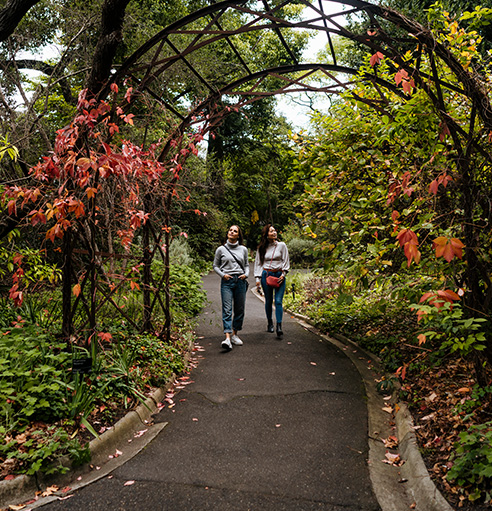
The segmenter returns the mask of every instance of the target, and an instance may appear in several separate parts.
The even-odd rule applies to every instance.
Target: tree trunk
[[[8,0],[4,7],[0,12],[0,41],[6,40],[15,30],[17,26],[29,9],[39,2],[41,0]]]
[[[117,49],[122,40],[122,30],[125,13],[129,0],[105,0],[102,8],[101,29],[95,50],[90,73],[87,83],[87,87],[91,94],[96,96],[105,84],[110,75]]]

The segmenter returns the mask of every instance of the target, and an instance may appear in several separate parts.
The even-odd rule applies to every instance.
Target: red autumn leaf
[[[131,87],[129,87],[126,92],[125,94],[125,98],[129,104],[130,100],[131,102],[131,96],[133,92],[133,88]]]
[[[413,241],[409,242],[407,242],[404,247],[404,251],[407,258],[407,265],[409,268],[413,259],[417,264],[419,263],[421,258],[421,254],[416,243]]]
[[[429,186],[429,191],[435,195],[437,194],[439,184],[437,180],[437,179],[431,182]]]
[[[399,69],[397,73],[395,75],[395,81],[398,86],[402,81],[403,80],[408,80],[408,75],[407,71],[403,69]]]
[[[81,289],[81,288],[80,284],[75,284],[72,290],[73,295],[77,297],[80,295]]]
[[[97,190],[96,188],[88,187],[86,191],[87,197],[90,199],[94,197],[97,192]]]
[[[16,214],[16,200],[14,199],[8,202],[8,213],[9,215]]]
[[[31,223],[33,226],[39,223],[45,224],[47,221],[46,216],[41,211],[37,210],[34,210],[30,212],[31,218]]]
[[[465,246],[460,240],[456,238],[438,237],[433,242],[433,248],[435,249],[436,257],[443,257],[449,263],[455,256],[460,259],[462,259],[462,250]]]
[[[413,242],[413,243],[418,245],[418,240],[417,236],[412,230],[408,229],[403,229],[398,233],[397,238],[401,247],[405,245],[406,243]]]
[[[98,335],[100,339],[104,341],[108,341],[108,342],[112,339],[112,335],[109,333],[99,332]]]
[[[84,171],[91,167],[91,161],[89,158],[85,157],[82,157],[77,160],[76,164],[79,169],[79,170]]]
[[[405,93],[409,95],[411,95],[413,88],[415,88],[415,83],[413,79],[409,79],[411,80],[403,80],[402,83],[402,87]]]
[[[439,290],[437,291],[437,295],[444,299],[444,300],[448,302],[453,303],[453,301],[457,301],[461,299],[460,298],[458,294],[453,291],[448,289],[449,290]]]
[[[129,114],[125,116],[124,115],[123,119],[125,122],[131,125],[134,125],[133,118],[134,116],[135,118],[134,114]]]
[[[370,61],[370,65],[373,67],[381,61],[384,56],[381,52],[377,51],[374,55],[371,56]]]

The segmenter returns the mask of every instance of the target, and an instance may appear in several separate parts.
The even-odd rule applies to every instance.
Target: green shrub
[[[456,481],[459,486],[467,489],[468,497],[470,501],[475,501],[479,499],[490,501],[492,490],[492,421],[483,424],[471,426],[468,430],[459,434],[459,440],[455,445],[455,450],[453,464],[446,477],[452,481]]]
[[[201,274],[193,266],[178,264],[172,264],[170,267],[170,276],[169,281],[170,287],[171,307],[174,311],[183,312],[190,317],[197,315],[203,308],[206,300],[206,293],[203,289],[201,283]],[[156,282],[161,279],[164,272],[164,265],[162,261],[154,261],[153,266],[153,272]]]
[[[190,266],[194,263],[190,248],[186,238],[182,236],[173,239],[170,248],[170,257],[171,265],[185,265]]]
[[[314,256],[312,251],[315,244],[314,240],[305,238],[296,238],[298,237],[290,239],[287,243],[291,263],[298,265],[311,265],[314,261]]]
[[[190,266],[182,265],[172,265],[170,269],[170,291],[172,303],[172,307],[179,308],[190,316],[195,316],[203,309],[206,299],[206,293],[203,289],[201,283],[201,275]]]
[[[71,355],[67,350],[67,343],[58,341],[35,325],[25,325],[19,324],[20,327],[0,330],[0,372],[2,376],[0,380],[0,424],[8,430],[14,427],[19,423],[23,424],[29,421],[45,421],[56,420],[63,416],[63,390],[57,380],[63,379],[68,365],[71,360]]]

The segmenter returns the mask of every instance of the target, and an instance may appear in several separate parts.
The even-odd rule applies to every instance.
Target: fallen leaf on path
[[[387,452],[385,455],[386,459],[382,460],[383,463],[389,464],[394,466],[398,466],[398,467],[404,464],[404,461],[401,459],[399,454],[395,454]]]
[[[381,439],[386,448],[393,449],[397,448],[398,444],[398,438],[395,436],[389,436],[389,437],[385,439]]]
[[[124,484],[124,486],[129,486],[134,484],[136,482],[133,480],[128,480],[130,481],[126,481]]]
[[[317,364],[318,363],[312,362],[310,362],[311,365],[316,366]]]
[[[382,410],[388,413],[392,413],[393,412],[393,408],[390,406],[386,406],[382,408]]]
[[[46,497],[49,496],[53,494],[59,490],[59,487],[55,485],[49,487],[47,487],[45,491],[41,492],[36,492],[37,496],[39,493],[42,497]]]

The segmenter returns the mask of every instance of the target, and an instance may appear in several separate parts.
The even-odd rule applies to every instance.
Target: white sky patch
[[[330,106],[330,99],[326,94],[322,93],[308,92],[310,93],[300,93],[284,94],[277,96],[277,113],[284,116],[293,127],[294,131],[307,130],[309,127],[310,116],[315,110],[323,112],[328,110]],[[328,43],[327,33],[320,29],[310,40],[306,49],[303,53],[303,61],[312,63],[320,61],[317,56],[320,51],[324,50]],[[337,2],[323,1],[323,10],[325,15],[338,14],[351,7]],[[307,21],[318,15],[310,8],[306,7],[303,14]],[[345,25],[345,16],[337,16],[333,20],[340,25]],[[320,27],[324,26],[322,21],[316,21],[316,25]],[[318,2],[312,4],[318,6]],[[329,21],[327,26],[330,27]]]

